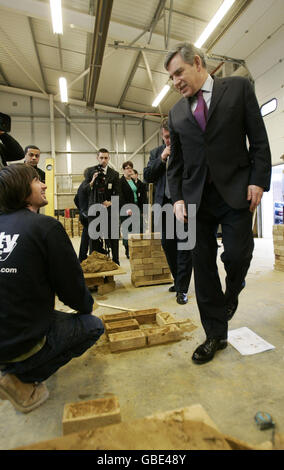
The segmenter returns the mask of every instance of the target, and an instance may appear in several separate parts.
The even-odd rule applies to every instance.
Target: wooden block
[[[163,284],[167,284],[172,283],[172,279],[171,277],[167,277],[167,279],[162,279],[161,277],[164,275],[158,275],[159,277],[159,279],[154,280],[144,281],[135,280],[134,285],[136,286],[134,287],[146,286]]]
[[[157,313],[156,317],[156,321],[159,326],[164,326],[170,324],[176,323],[177,320],[169,313],[167,312],[160,312],[162,313]]]
[[[160,311],[160,309],[157,309],[153,308],[155,309],[151,309],[137,310],[132,312],[133,318],[135,318],[138,322],[140,324],[151,323],[156,322],[156,316]]]
[[[149,329],[148,329],[146,334],[147,338],[147,343],[149,346],[159,344],[165,343],[178,340],[181,339],[182,334],[181,330],[177,326],[173,324],[174,325],[169,325],[164,327]]]
[[[105,323],[105,331],[107,334],[118,333],[116,332],[127,331],[137,329],[139,329],[139,325],[136,319],[131,319],[127,320],[110,322]]]
[[[114,290],[115,290],[115,281],[111,281],[109,282],[108,282],[98,286],[98,294],[101,295],[105,294]]]
[[[70,403],[65,405],[64,408],[62,424],[64,435],[72,433],[121,422],[120,406],[117,397],[107,397],[109,398],[104,398],[75,403]]]
[[[93,278],[85,278],[85,282],[88,287],[96,286],[100,286],[104,284],[104,278],[102,277],[95,277]]]
[[[110,322],[127,320],[132,319],[132,312],[124,311],[123,312],[119,312],[114,314],[106,314],[101,317],[102,321],[105,323]]]
[[[128,331],[110,334],[109,333],[110,348],[111,352],[135,349],[143,347],[146,345],[146,338],[144,334],[141,330],[131,330],[133,331]]]
[[[197,326],[193,324],[190,320],[186,319],[188,320],[178,321],[177,320],[176,325],[184,332],[190,332],[196,329],[197,327]]]

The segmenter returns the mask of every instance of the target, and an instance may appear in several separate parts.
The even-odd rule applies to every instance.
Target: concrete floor
[[[155,413],[200,403],[218,427],[220,431],[251,444],[258,444],[271,439],[271,430],[260,431],[254,421],[254,415],[259,410],[269,412],[276,422],[279,432],[284,433],[283,378],[284,352],[284,300],[284,272],[273,271],[273,240],[256,239],[254,256],[247,279],[247,286],[240,296],[238,312],[229,324],[230,329],[246,326],[267,341],[275,346],[273,350],[250,356],[243,356],[229,344],[225,351],[218,352],[213,361],[203,365],[195,365],[191,360],[192,351],[205,339],[195,300],[193,280],[189,288],[190,302],[186,305],[177,305],[175,295],[168,292],[168,285],[134,288],[131,284],[129,263],[121,248],[121,265],[128,273],[117,278],[117,289],[98,300],[103,303],[138,309],[158,307],[163,311],[172,313],[179,319],[189,318],[199,327],[179,342],[149,348],[113,354],[105,352],[103,347],[94,346],[81,357],[72,361],[47,380],[50,396],[47,402],[39,408],[26,415],[16,412],[10,402],[0,400],[0,450],[9,449],[57,437],[62,435],[62,417],[64,404],[107,396],[112,393],[118,397],[121,408],[122,421],[140,418]],[[113,309],[101,307],[95,312],[99,315],[118,311]],[[224,280],[224,269],[220,261],[220,275]],[[79,239],[73,239],[75,249],[78,249]]]

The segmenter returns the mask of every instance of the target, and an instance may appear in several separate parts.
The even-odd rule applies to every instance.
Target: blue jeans
[[[1,367],[3,374],[8,373],[16,375],[18,379],[25,383],[40,382],[45,380],[53,374],[61,367],[70,361],[72,358],[81,356],[86,350],[93,346],[103,333],[104,329],[102,321],[98,318],[90,314],[73,314],[56,311],[53,312],[53,320],[49,330],[46,336],[46,341],[42,349],[32,356],[24,361],[12,363],[7,363]]]

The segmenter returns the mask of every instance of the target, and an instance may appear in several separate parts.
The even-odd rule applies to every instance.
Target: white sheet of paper
[[[228,331],[228,342],[234,347],[243,355],[250,355],[266,351],[267,350],[275,349],[275,347],[267,342],[263,339],[257,335],[247,327],[242,327],[237,329]]]

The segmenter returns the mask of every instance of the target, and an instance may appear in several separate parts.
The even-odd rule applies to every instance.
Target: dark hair
[[[29,148],[30,149],[35,149],[40,151],[40,150],[37,146],[33,145],[29,145],[25,147],[24,153],[26,154]]]
[[[127,167],[125,166],[130,166],[133,170],[133,162],[131,161],[127,161],[123,163],[122,168],[124,169]]]
[[[100,148],[97,153],[98,156],[100,153],[108,153],[109,155],[109,151],[105,148]]]
[[[168,119],[167,117],[163,119],[161,125],[161,129],[163,129],[169,131],[168,123]]]
[[[133,172],[138,175],[138,171],[135,169],[133,169]]]
[[[38,174],[32,166],[24,163],[18,163],[16,164],[12,164],[1,169],[0,174],[0,211],[4,213],[10,213],[28,207],[27,199],[31,193],[31,183],[36,177],[38,180]]]
[[[176,45],[174,49],[168,52],[164,61],[164,66],[167,71],[170,62],[173,58],[175,55],[180,54],[184,62],[193,65],[194,61],[194,57],[197,55],[201,58],[202,64],[202,65],[205,69],[206,67],[205,55],[202,50],[196,47],[193,44],[187,42],[181,43],[180,43]]]

